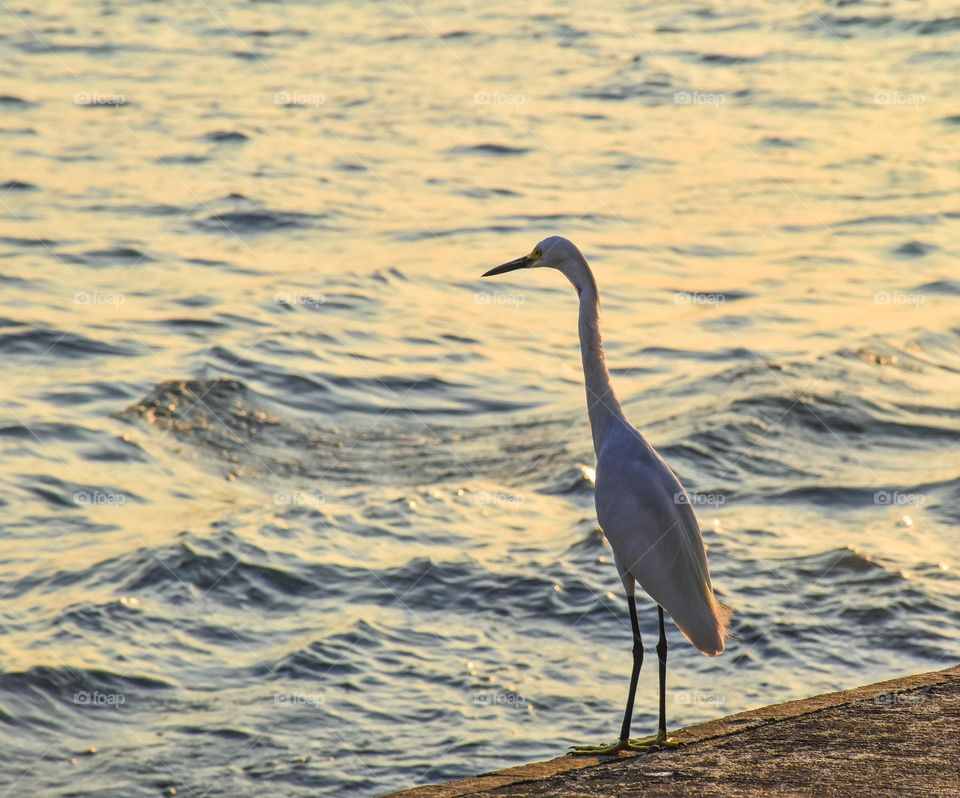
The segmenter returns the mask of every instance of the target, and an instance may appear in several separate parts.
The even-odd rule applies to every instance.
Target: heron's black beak
[[[501,274],[515,270],[528,267],[533,261],[529,255],[527,255],[493,268],[484,273],[481,277],[487,277]]]

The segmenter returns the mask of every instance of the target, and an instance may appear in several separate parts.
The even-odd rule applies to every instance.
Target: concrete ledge
[[[446,783],[393,793],[393,798],[458,798],[462,796],[647,796],[876,795],[960,796],[960,665],[946,670],[899,678],[863,687],[760,708],[673,732],[681,747],[646,755],[627,753],[604,758],[566,756]]]

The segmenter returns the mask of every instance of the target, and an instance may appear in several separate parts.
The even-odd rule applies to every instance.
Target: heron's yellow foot
[[[628,740],[619,740],[612,743],[600,745],[589,745],[571,746],[568,755],[604,755],[617,753],[621,750],[627,750]]]
[[[678,744],[674,738],[662,733],[657,735],[643,738],[633,738],[626,740],[619,740],[612,743],[601,745],[590,745],[572,746],[569,752],[570,755],[607,755],[616,753],[620,751],[633,751],[645,753],[668,747],[676,747]]]
[[[656,735],[640,738],[631,738],[628,742],[631,750],[647,752],[667,748],[676,748],[679,744],[675,738],[669,736],[664,732],[660,732]]]

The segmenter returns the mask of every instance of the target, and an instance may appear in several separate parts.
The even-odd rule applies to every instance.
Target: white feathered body
[[[667,612],[687,639],[704,654],[716,655],[722,652],[729,621],[729,611],[718,602],[714,595],[702,536],[688,497],[680,482],[663,459],[627,421],[620,420],[608,428],[598,446],[595,494],[598,521],[612,548],[620,575],[628,594],[632,593],[634,579]]]

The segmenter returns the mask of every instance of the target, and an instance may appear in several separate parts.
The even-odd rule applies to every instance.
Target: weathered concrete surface
[[[960,797],[960,665],[956,668],[897,679],[873,685],[749,711],[679,731],[675,735],[681,747],[646,755],[623,754],[606,758],[564,757],[439,785],[426,786],[393,794],[394,798],[456,798],[463,796],[514,796],[518,798],[627,798],[677,796],[748,798],[760,796],[922,796],[926,798]]]

